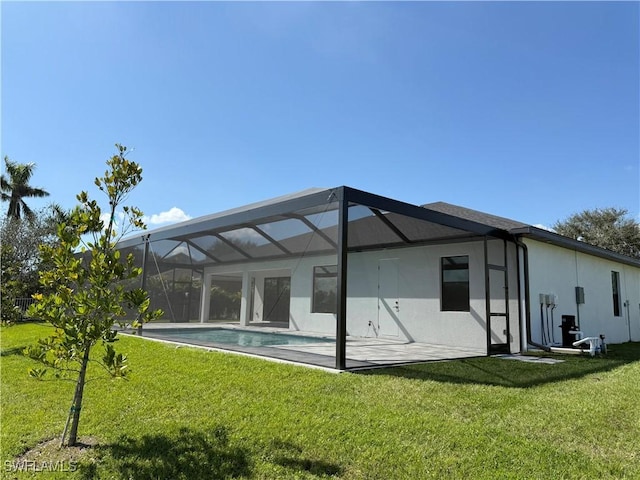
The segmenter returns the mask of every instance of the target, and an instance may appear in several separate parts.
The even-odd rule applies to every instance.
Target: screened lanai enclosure
[[[143,270],[142,285],[150,294],[153,307],[165,311],[161,324],[145,324],[144,335],[152,336],[344,370],[436,359],[483,355],[520,350],[518,295],[518,247],[506,232],[476,222],[343,186],[330,189],[313,189],[151,231],[122,241],[119,246],[123,253],[132,253]],[[232,332],[232,344],[223,339]]]

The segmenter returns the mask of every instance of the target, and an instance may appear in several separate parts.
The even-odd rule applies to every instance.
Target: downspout
[[[536,347],[550,353],[550,348],[534,341],[531,337],[531,323],[530,300],[529,270],[528,249],[525,243],[520,240],[518,236],[513,235],[514,242],[523,250],[524,283],[525,303],[525,323],[527,344]],[[519,295],[518,305],[519,313],[519,317],[522,318],[522,306]],[[520,276],[519,273],[517,277],[518,283],[518,291],[521,292],[521,283]],[[519,255],[516,256],[519,263]]]

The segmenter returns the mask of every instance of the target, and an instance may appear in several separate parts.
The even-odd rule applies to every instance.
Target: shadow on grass
[[[307,472],[315,476],[321,477],[325,476],[334,477],[340,476],[343,472],[343,467],[321,460],[305,458],[301,458],[303,450],[301,447],[292,443],[276,439],[271,444],[270,453],[272,462],[286,468],[294,470],[298,472]]]
[[[125,435],[112,444],[95,447],[100,460],[95,463],[81,465],[81,479],[95,479],[102,478],[101,471],[106,468],[111,478],[112,472],[117,472],[118,478],[143,480],[160,479],[190,479],[251,477],[251,468],[247,452],[242,448],[233,445],[229,442],[227,430],[223,426],[206,432],[182,428],[176,433],[146,435],[139,438],[133,438]]]
[[[15,355],[23,355],[23,352],[26,347],[27,346],[20,346],[18,347],[14,347],[0,350],[0,357],[10,356]]]
[[[605,356],[597,357],[566,355],[554,355],[544,354],[544,356],[564,360],[556,364],[531,363],[509,359],[486,357],[411,365],[364,371],[359,373],[365,375],[382,375],[460,384],[478,384],[519,388],[525,388],[550,383],[579,378],[590,374],[610,371],[623,365],[640,361],[640,342],[629,343],[609,346],[609,353]]]

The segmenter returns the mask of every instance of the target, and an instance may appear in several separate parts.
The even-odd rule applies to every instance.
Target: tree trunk
[[[71,429],[69,435],[68,446],[74,446],[77,442],[77,435],[78,427],[82,404],[86,373],[89,360],[89,355],[91,346],[87,346],[84,353],[81,366],[76,385],[73,402],[70,413],[72,417]]]

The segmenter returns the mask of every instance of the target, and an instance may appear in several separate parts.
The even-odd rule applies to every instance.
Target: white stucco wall
[[[379,260],[397,258],[399,310],[397,315],[400,325],[397,338],[420,342],[482,349],[486,347],[486,339],[484,265],[484,252],[482,243],[466,243],[443,246],[421,247],[350,254],[349,258],[347,318],[347,330],[350,335],[375,337],[375,332],[369,327],[369,321],[378,319],[378,270]],[[470,312],[440,312],[440,257],[469,255],[470,296]],[[383,327],[379,334],[386,336]]]
[[[484,245],[482,241],[384,250],[348,254],[348,271],[347,332],[351,336],[370,337],[379,336],[411,341],[471,348],[486,351],[487,341],[486,320]],[[241,315],[243,321],[258,321],[262,320],[261,283],[266,276],[291,276],[290,329],[336,335],[336,319],[334,314],[311,313],[314,266],[333,265],[337,263],[335,255],[211,268],[205,270],[205,275],[231,273],[245,277],[245,282],[252,277],[256,279],[253,312],[250,312],[250,302],[243,301]],[[440,257],[469,255],[470,295],[470,312],[442,312],[440,302]],[[381,261],[395,259],[398,271],[398,295],[397,328],[390,330],[383,326],[377,331],[371,325],[377,325],[379,312],[378,267]],[[510,345],[512,353],[520,350],[520,336],[517,298],[516,251],[514,245],[508,244],[509,283]],[[501,241],[488,243],[490,263],[500,266],[505,265]],[[503,337],[504,320],[496,317],[494,337],[498,344]],[[503,295],[503,291],[497,291],[495,296]]]
[[[554,329],[556,342],[561,342],[562,338],[560,326],[562,315],[574,315],[579,319],[581,330],[588,336],[605,335],[607,343],[617,343],[640,340],[640,268],[635,267],[526,238],[525,240],[529,253],[529,270],[531,309],[531,336],[534,341],[541,342],[541,328],[539,298],[539,293],[557,294],[557,307],[554,312]],[[620,272],[622,302],[629,305],[622,307],[622,316],[614,316],[611,271]],[[584,287],[585,304],[577,305],[575,295],[575,286]]]

